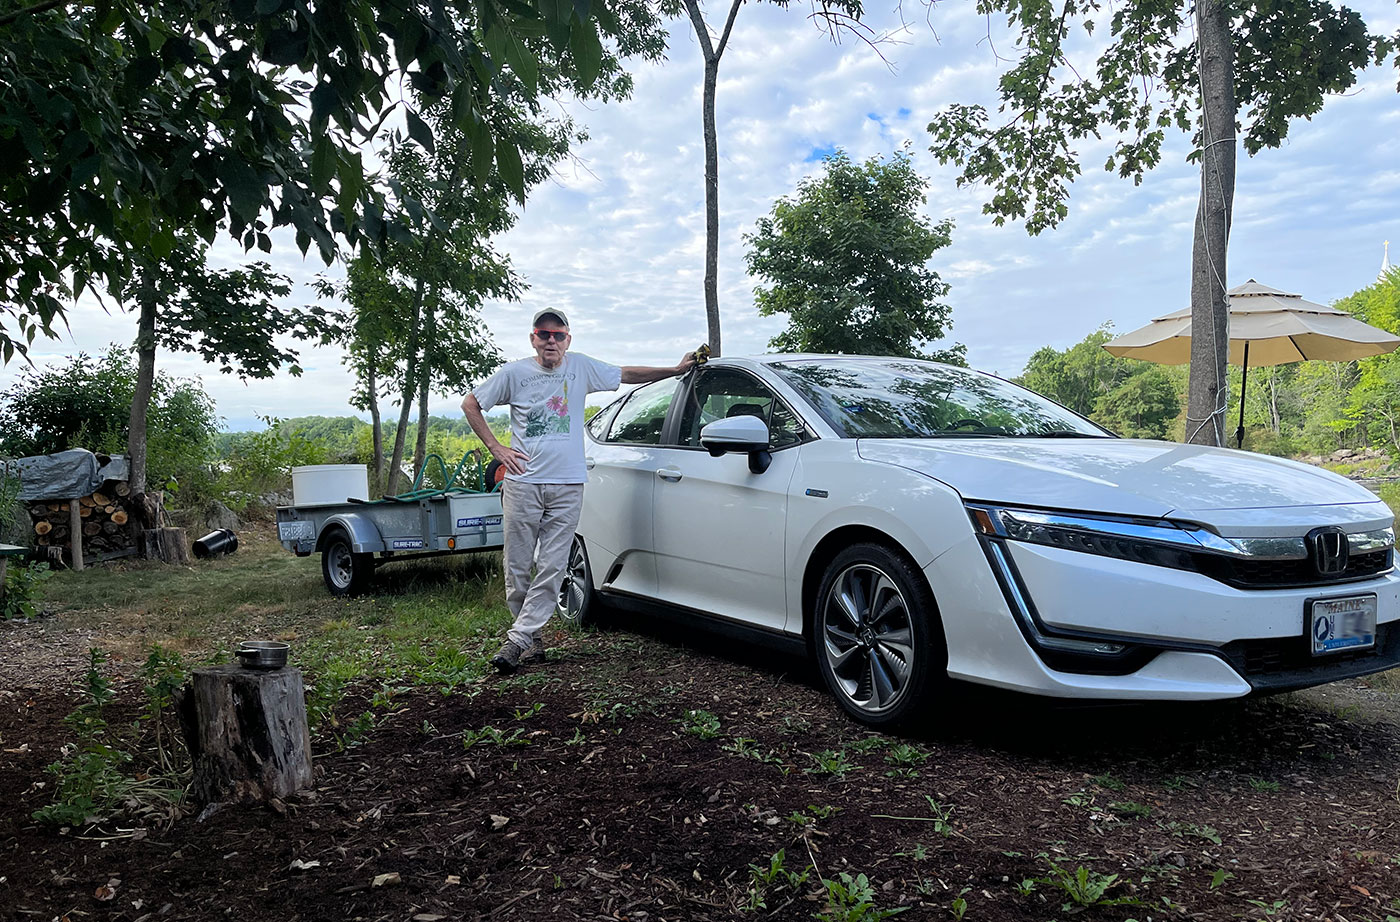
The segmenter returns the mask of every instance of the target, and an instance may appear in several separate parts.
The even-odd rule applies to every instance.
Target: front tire
[[[368,586],[374,567],[373,555],[368,553],[355,553],[348,535],[340,530],[329,537],[322,550],[322,566],[324,583],[331,594],[338,597],[353,597],[364,593]]]
[[[827,568],[818,591],[813,619],[812,648],[824,680],[844,710],[861,722],[881,728],[909,723],[926,703],[930,692],[946,679],[946,645],[932,595],[922,575],[905,558],[878,544],[857,544],[839,553]]]
[[[592,623],[599,603],[593,586],[591,569],[586,549],[581,538],[575,534],[569,554],[565,575],[560,587],[557,603],[557,615],[568,625],[574,627],[588,626]]]

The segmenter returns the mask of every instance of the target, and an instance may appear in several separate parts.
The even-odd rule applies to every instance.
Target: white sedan
[[[843,708],[872,725],[895,725],[934,705],[937,689],[950,678],[1049,696],[1095,699],[1206,700],[1312,685],[1390,668],[1400,661],[1400,577],[1392,570],[1393,514],[1372,493],[1340,476],[1304,464],[1242,452],[1155,441],[1121,439],[1045,398],[988,374],[899,358],[782,355],[716,360],[686,376],[641,386],[600,411],[588,425],[589,486],[560,606],[562,617],[580,622],[600,603],[639,606],[810,653]]]

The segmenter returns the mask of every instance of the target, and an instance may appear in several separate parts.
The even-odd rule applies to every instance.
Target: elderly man
[[[545,309],[534,315],[530,340],[534,356],[507,363],[463,399],[462,409],[471,427],[507,472],[502,485],[505,535],[504,552],[507,605],[515,620],[492,662],[502,674],[513,673],[522,662],[542,662],[546,653],[541,632],[554,610],[581,509],[584,484],[587,480],[583,435],[585,398],[590,392],[615,390],[622,384],[646,383],[683,373],[696,363],[694,353],[686,354],[676,367],[614,366],[568,350],[571,340],[567,316],[558,309]],[[511,446],[501,445],[485,420],[484,413],[497,405],[509,405],[511,413]]]

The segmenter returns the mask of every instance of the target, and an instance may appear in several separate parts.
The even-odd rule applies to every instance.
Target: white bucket
[[[345,503],[350,499],[369,499],[367,465],[343,464],[298,466],[292,469],[293,503],[297,506]]]

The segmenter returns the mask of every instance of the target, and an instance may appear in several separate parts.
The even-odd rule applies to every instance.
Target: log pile
[[[92,494],[78,498],[79,526],[82,536],[83,556],[89,563],[134,553],[137,545],[130,524],[132,514],[129,484],[122,481],[109,481]],[[69,502],[65,500],[33,501],[27,505],[37,546],[63,548],[66,561],[69,557],[73,527]]]

